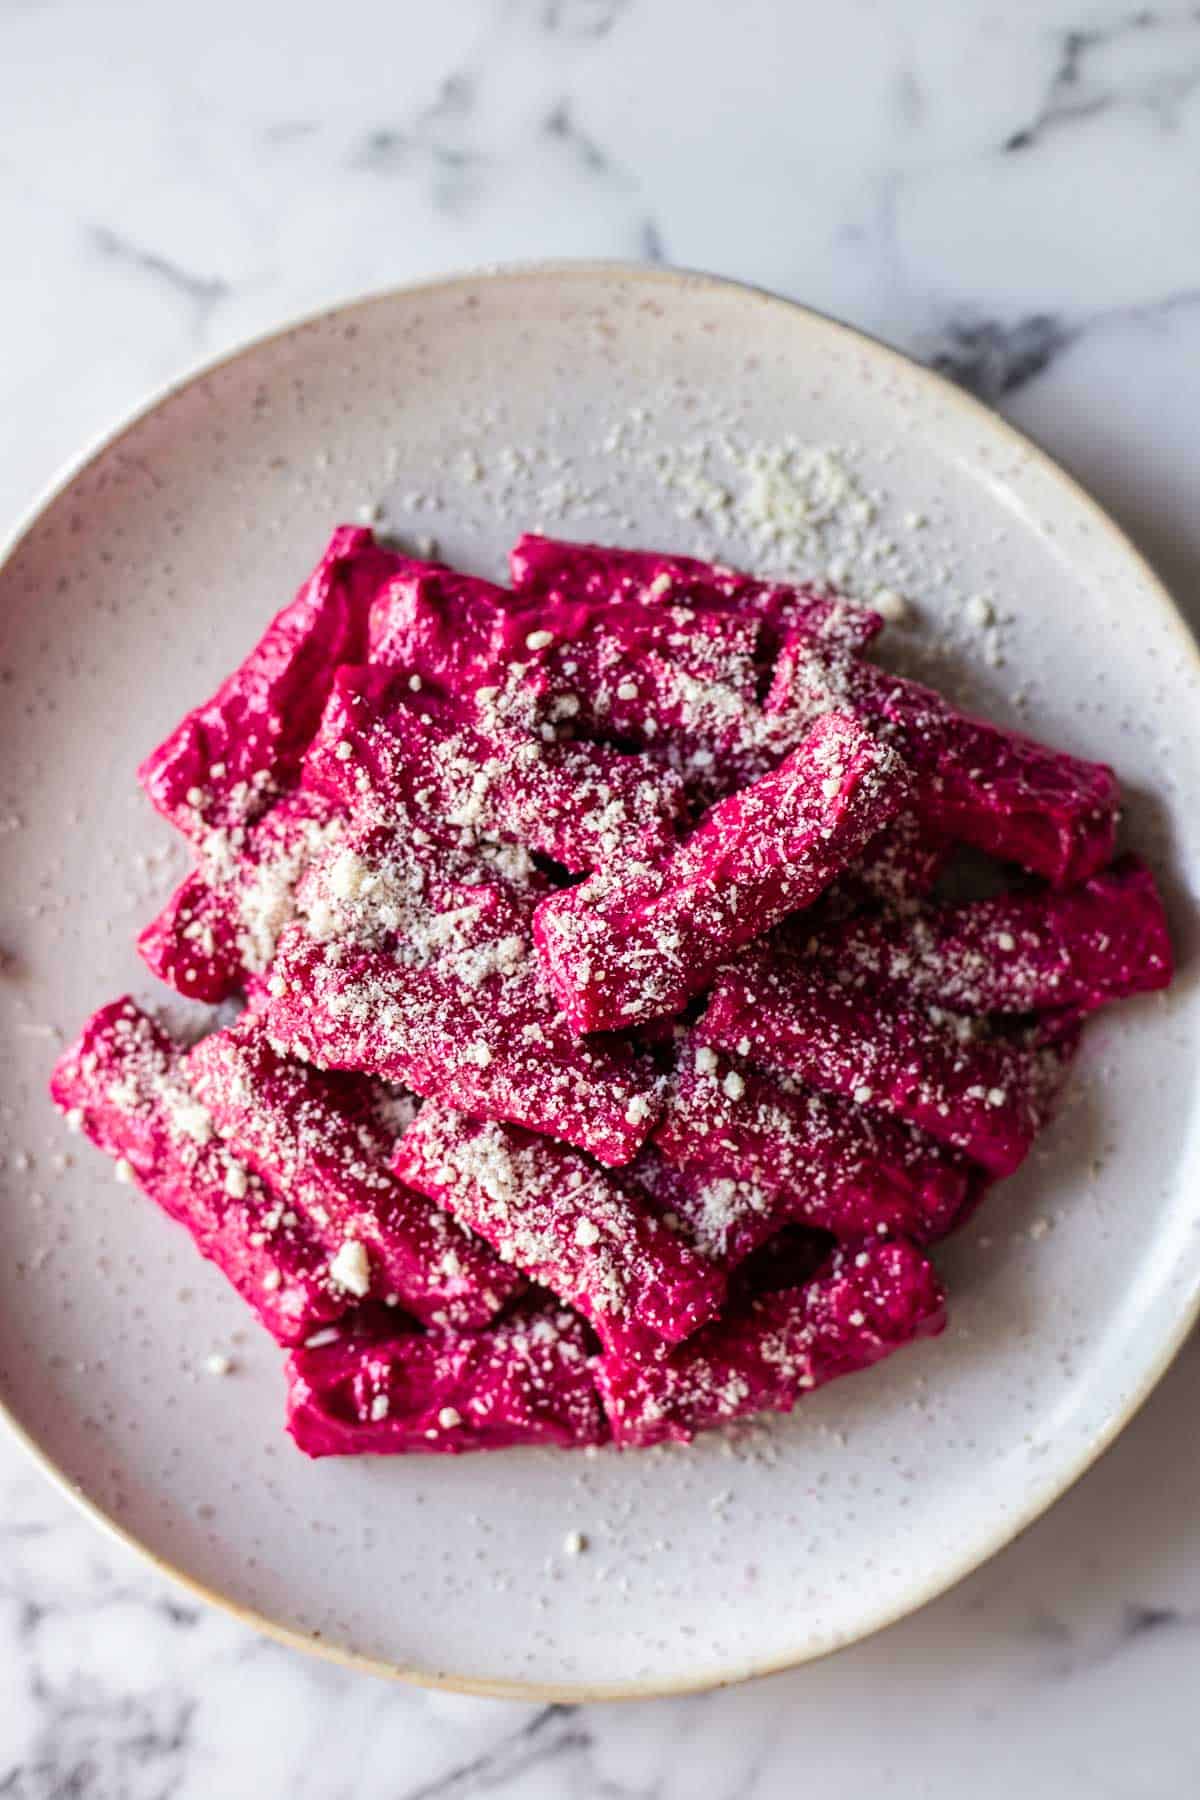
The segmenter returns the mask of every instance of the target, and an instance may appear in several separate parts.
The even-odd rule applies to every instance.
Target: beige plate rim
[[[198,365],[156,391],[147,402],[97,438],[52,479],[0,545],[0,574],[52,506],[84,473],[173,397],[232,363],[309,326],[344,319],[406,296],[440,294],[475,285],[543,277],[562,282],[611,277],[678,290],[700,287],[739,294],[748,304],[780,309],[849,344],[893,372],[897,370],[969,416],[983,430],[1030,458],[1078,504],[1136,570],[1184,648],[1200,668],[1200,647],[1170,593],[1133,542],[1083,486],[1036,442],[943,376],[869,334],[772,290],[698,270],[663,268],[607,259],[553,259],[490,265],[388,287],[298,316]],[[365,1655],[290,1628],[207,1587],[153,1551],[75,1485],[0,1398],[0,1418],[43,1473],[94,1523],[192,1594],[289,1647],[315,1654],[346,1667],[420,1686],[489,1698],[569,1704],[682,1696],[776,1674],[835,1654],[894,1624],[945,1593],[1024,1533],[1100,1459],[1158,1386],[1200,1316],[1200,1290],[1190,1297],[1122,1406],[1074,1463],[1030,1495],[1024,1508],[1000,1524],[986,1544],[965,1554],[931,1581],[829,1645],[763,1663],[750,1662],[694,1681],[621,1685],[489,1681],[442,1670],[408,1667]]]

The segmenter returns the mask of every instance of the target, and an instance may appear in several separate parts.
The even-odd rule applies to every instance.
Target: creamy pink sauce
[[[654,1444],[764,1410],[788,1412],[805,1393],[943,1328],[946,1300],[928,1252],[1022,1161],[1052,1113],[1089,1012],[1171,980],[1171,948],[1153,875],[1133,857],[1113,861],[1119,790],[1113,772],[980,721],[865,657],[884,621],[839,596],[673,555],[523,537],[512,551],[510,589],[386,550],[365,529],[340,527],[310,579],[230,677],[141,766],[145,792],[194,847],[195,867],[137,944],[151,972],[192,1000],[246,1002],[240,1017],[187,1050],[128,998],[100,1009],[56,1067],[51,1093],[65,1115],[191,1235],[290,1355],[287,1427],[308,1455]],[[996,899],[950,903],[935,894],[959,844],[1019,871]]]

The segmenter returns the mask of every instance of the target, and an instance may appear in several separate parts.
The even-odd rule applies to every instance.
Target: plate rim
[[[1170,591],[1129,534],[1061,463],[1030,436],[952,380],[871,333],[763,285],[688,267],[598,258],[552,258],[486,263],[405,283],[391,284],[298,314],[192,366],[155,389],[143,403],[97,434],[53,475],[0,540],[0,577],[59,498],[153,414],[192,387],[237,362],[306,329],[349,319],[373,307],[420,295],[436,296],[480,284],[547,278],[561,282],[607,278],[680,290],[701,289],[784,311],[857,349],[893,373],[900,372],[1022,455],[1068,495],[1138,574],[1156,608],[1200,671],[1200,645]],[[187,1592],[284,1645],[348,1668],[426,1688],[492,1699],[570,1705],[687,1696],[773,1675],[840,1653],[909,1617],[965,1580],[1027,1531],[1103,1457],[1163,1379],[1200,1317],[1199,1281],[1120,1403],[1106,1415],[1102,1428],[1065,1468],[1031,1492],[1026,1502],[998,1523],[983,1541],[896,1602],[824,1643],[764,1661],[748,1659],[717,1674],[636,1684],[510,1680],[407,1665],[367,1654],[282,1623],[208,1586],[152,1549],[80,1487],[16,1416],[0,1391],[0,1420],[43,1475],[92,1523]]]

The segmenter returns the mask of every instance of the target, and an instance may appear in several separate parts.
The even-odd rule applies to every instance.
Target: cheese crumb
[[[339,853],[330,869],[328,878],[330,890],[337,899],[346,902],[354,902],[360,898],[370,880],[371,872],[369,865],[352,850],[346,849]]]
[[[347,1238],[329,1263],[329,1273],[334,1282],[358,1298],[366,1297],[370,1286],[370,1266],[366,1250],[360,1242]]]
[[[881,586],[873,595],[871,605],[888,623],[904,624],[910,616],[910,607],[904,597],[891,588]]]
[[[855,1088],[853,1098],[856,1104],[865,1106],[873,1099],[873,1089],[869,1086],[864,1084]]]
[[[637,698],[639,690],[635,682],[627,680],[619,684],[616,691],[618,698],[624,701],[631,701]]]
[[[726,1075],[722,1084],[723,1090],[727,1097],[735,1102],[743,1097],[745,1090],[745,1080],[737,1070],[730,1070]]]
[[[554,641],[554,635],[551,631],[540,629],[529,633],[525,639],[526,647],[532,651],[537,651],[549,647]]]
[[[278,1270],[271,1270],[263,1277],[262,1288],[268,1292],[276,1292],[282,1285],[282,1276]]]
[[[702,1074],[714,1074],[718,1067],[718,1058],[716,1052],[709,1046],[700,1046],[695,1053],[694,1066],[697,1073]]]
[[[335,747],[335,755],[338,760],[344,761],[348,761],[351,757],[353,753],[351,744],[345,740],[340,740]]]
[[[234,1199],[240,1199],[245,1197],[248,1187],[248,1181],[246,1172],[242,1166],[234,1161],[229,1163],[224,1184],[226,1193]]]
[[[590,1247],[598,1242],[600,1235],[599,1229],[595,1222],[586,1218],[582,1218],[577,1223],[574,1235],[576,1244],[585,1248]]]
[[[117,1160],[114,1166],[114,1174],[117,1182],[126,1185],[132,1184],[135,1178],[133,1166],[126,1158],[122,1157]]]
[[[1016,947],[1016,942],[1014,936],[1008,932],[997,933],[996,945],[1002,952],[1012,952]]]
[[[378,1422],[388,1417],[389,1407],[389,1396],[385,1393],[378,1393],[372,1399],[370,1409],[370,1418],[372,1422]]]
[[[438,1416],[438,1424],[444,1429],[450,1430],[456,1428],[462,1424],[462,1419],[458,1410],[451,1406],[447,1406],[440,1409]]]

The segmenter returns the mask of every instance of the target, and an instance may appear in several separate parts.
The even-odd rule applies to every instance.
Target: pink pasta
[[[553,1002],[533,956],[530,932],[533,895],[471,851],[455,852],[420,831],[353,833],[310,872],[299,895],[303,916],[284,931],[262,1006],[272,1036],[291,1052],[324,1067],[357,1069],[405,1087],[566,1138],[614,1164],[629,1160],[647,1135],[659,1110],[658,1081],[652,1065],[622,1040],[579,1044]]]
[[[373,664],[400,669],[443,692],[469,698],[480,685],[493,683],[505,673],[503,614],[513,597],[492,584],[436,564],[406,559],[375,596],[370,613],[368,636],[369,659]],[[343,663],[360,661],[358,657],[342,657]]]
[[[327,950],[297,936],[280,953],[277,978],[290,990],[267,1004],[266,1015],[273,1036],[322,1067],[362,1069],[432,1098],[455,1099],[487,1114],[562,1137],[614,1165],[628,1161],[644,1140],[658,1112],[657,1084],[652,1069],[618,1048],[580,1046],[531,989],[516,993],[517,984],[505,977],[503,985],[513,990],[512,1016],[463,986],[432,971],[408,972],[385,955],[365,951],[334,961]]]
[[[370,661],[416,675],[423,686],[485,708],[492,723],[537,736],[567,726],[574,732],[641,746],[684,775],[706,798],[728,790],[772,766],[756,745],[765,723],[757,695],[763,676],[761,622],[752,614],[638,603],[524,601],[490,584],[434,567],[415,568],[383,590],[372,612]]]
[[[793,911],[809,906],[898,810],[907,795],[907,775],[898,758],[846,715],[834,714],[820,720],[804,743],[774,772],[715,807],[692,836],[670,857],[654,864],[618,865],[539,905],[534,928],[539,954],[564,1013],[578,1032],[619,1029],[675,1011],[706,986],[719,962]]]
[[[494,719],[495,708],[472,708],[468,718],[386,670],[371,667],[341,670],[306,761],[304,782],[339,803],[351,816],[384,822],[410,811],[428,814],[458,829],[512,840],[556,860],[572,872],[582,872],[616,856],[655,854],[672,845],[684,798],[681,779],[647,759],[591,743],[563,741],[513,729]]]
[[[619,730],[643,725],[645,701],[618,692],[623,680],[648,665],[644,694],[673,679],[675,669],[699,682],[729,683],[746,699],[753,697],[758,679],[759,622],[694,608],[589,599],[530,599],[438,565],[411,564],[377,596],[370,619],[370,662],[414,673],[436,690],[467,700],[487,689],[521,681],[528,671],[539,674],[561,694],[572,690],[586,714]],[[683,706],[682,688],[674,700]]]
[[[729,1274],[788,1227],[792,1216],[792,1195],[734,1174],[719,1174],[701,1167],[680,1167],[667,1160],[653,1142],[645,1146],[633,1163],[620,1172],[622,1183],[640,1196],[687,1244]]]
[[[805,1284],[815,1276],[832,1254],[836,1246],[827,1233],[803,1225],[789,1224],[774,1233],[734,1271],[730,1284],[730,1306],[739,1308],[747,1302],[783,1288],[793,1288]]]
[[[850,920],[813,940],[813,953],[822,965],[836,969],[841,983],[893,987],[932,1003],[966,1013],[1025,1012],[1063,1007],[1087,1011],[1123,997],[1167,987],[1173,974],[1173,959],[1164,910],[1151,872],[1136,858],[1126,857],[1073,889],[1003,896],[991,899]]]
[[[826,911],[829,918],[861,910],[864,906],[906,909],[929,894],[946,865],[951,848],[945,839],[930,830],[915,811],[907,810],[896,815],[868,843],[859,857],[842,872],[826,897]]]
[[[684,1189],[664,1196],[664,1203],[680,1214],[699,1246],[728,1265],[739,1261],[785,1223],[803,1223],[847,1240],[881,1230],[928,1243],[948,1233],[969,1204],[978,1182],[961,1156],[900,1122],[836,1096],[805,1089],[754,1070],[736,1058],[720,1055],[710,1044],[693,1039],[685,1042],[664,1114],[654,1134],[653,1148],[688,1178]]]
[[[247,1015],[236,1026],[205,1038],[188,1057],[187,1071],[192,1090],[207,1108],[223,1140],[244,1165],[287,1196],[364,1298],[373,1289],[428,1323],[474,1327],[486,1324],[522,1284],[520,1275],[500,1262],[484,1243],[389,1172],[395,1137],[382,1120],[379,1094],[361,1077],[325,1074],[279,1056],[260,1021]]]
[[[226,882],[213,880],[198,868],[184,878],[160,912],[140,931],[136,947],[151,972],[178,992],[206,1003],[218,1003],[237,991],[245,979],[240,909]]]
[[[720,1273],[678,1239],[661,1220],[594,1163],[569,1146],[490,1120],[473,1119],[440,1104],[428,1103],[396,1147],[395,1172],[492,1244],[501,1256],[580,1311],[606,1340],[630,1326],[671,1342],[681,1340],[717,1313],[725,1289]]]
[[[790,629],[802,630],[814,639],[853,649],[865,647],[884,626],[880,615],[821,588],[760,580],[736,570],[685,556],[557,540],[525,533],[509,553],[513,587],[521,597],[553,605],[586,603],[685,606],[700,609],[743,611],[761,618],[774,634]]]
[[[889,995],[847,986],[806,959],[758,950],[722,972],[698,1031],[703,1043],[742,1053],[760,1067],[910,1122],[941,1142],[954,1146],[997,1177],[1012,1173],[1025,1157],[1041,1122],[1035,1098],[1040,1080],[1037,1054],[1016,1040],[987,1034],[954,1015],[935,1014]]]
[[[188,1085],[183,1052],[129,999],[109,1003],[89,1020],[80,1039],[58,1062],[50,1085],[53,1098],[69,1119],[117,1163],[117,1176],[132,1182],[189,1231],[201,1254],[216,1264],[271,1333],[282,1343],[296,1343],[345,1313],[357,1296],[338,1280],[322,1242],[291,1206],[290,1196],[263,1183],[221,1142],[209,1113]]]
[[[290,605],[277,615],[247,658],[221,685],[209,701],[187,714],[176,729],[142,764],[138,777],[155,807],[199,847],[204,847],[211,832],[228,830],[253,818],[278,792],[294,784],[305,747],[317,723],[338,663],[360,659],[365,647],[369,604],[395,562],[364,528],[339,527],[315,571]]]
[[[935,1335],[945,1327],[944,1295],[932,1266],[916,1249],[902,1241],[869,1241],[838,1248],[817,1275],[803,1285],[767,1293],[714,1322],[682,1346],[659,1357],[626,1358],[610,1352],[599,1359],[595,1375],[615,1443],[623,1447],[690,1440],[697,1431],[766,1411],[788,1413],[803,1395],[840,1376],[870,1367],[917,1337]]]
[[[297,1445],[309,1456],[430,1453],[454,1454],[535,1444],[574,1448],[603,1442],[608,1432],[591,1374],[588,1347],[580,1322],[565,1311],[551,1309],[518,1314],[482,1332],[466,1334],[442,1330],[377,1337],[350,1336],[294,1353],[288,1365],[288,1428]]]
[[[184,879],[161,912],[140,933],[136,946],[151,971],[188,998],[215,1004],[240,990],[249,990],[264,976],[272,960],[280,932],[294,915],[296,886],[311,860],[341,834],[345,823],[319,793],[290,792],[252,822],[209,834],[197,868]]]
[[[798,633],[785,644],[765,706],[777,747],[799,737],[824,711],[849,709],[893,742],[916,774],[916,806],[929,827],[949,840],[958,840],[1041,873],[1060,886],[1084,879],[1112,857],[1119,794],[1111,768],[1052,750],[1027,737],[959,713],[938,693],[858,659],[817,651]]]
[[[525,639],[543,644],[535,656],[521,665],[514,697],[531,696],[539,714],[553,719],[569,708],[576,728],[597,737],[639,747],[681,775],[698,801],[706,803],[752,780],[771,764],[748,748],[763,717],[757,694],[762,681],[762,631],[756,620],[727,613],[615,606],[601,609],[565,609]]]
[[[922,1250],[954,1232],[1051,1120],[1090,1010],[1171,981],[1172,949],[1154,877],[1132,856],[1111,862],[1119,801],[1112,771],[959,712],[938,694],[864,660],[883,619],[819,585],[768,579],[685,556],[523,536],[511,552],[512,588],[383,549],[367,530],[339,527],[312,576],[208,702],[189,712],[139,772],[152,802],[191,840],[195,866],[137,940],[146,966],[188,999],[222,1005],[178,1043],[128,998],[100,1010],[57,1064],[50,1089],[69,1120],[191,1235],[278,1341],[289,1346],[288,1429],[310,1456],[654,1444],[769,1410],[943,1328],[943,1291]],[[942,902],[963,844],[1040,876],[988,901]]]

